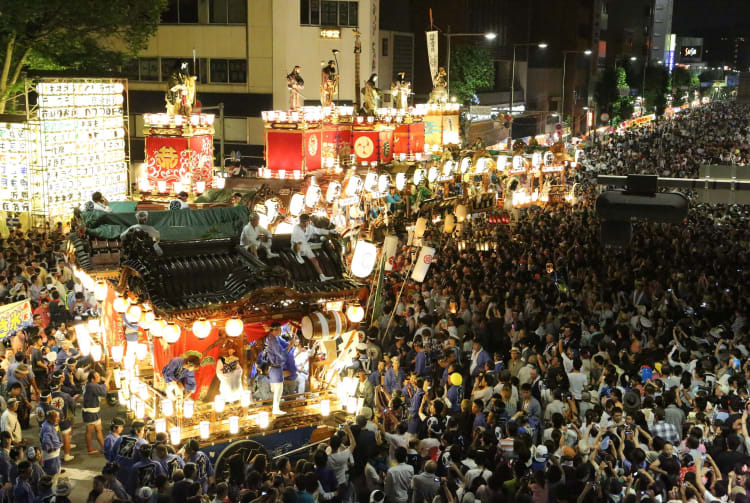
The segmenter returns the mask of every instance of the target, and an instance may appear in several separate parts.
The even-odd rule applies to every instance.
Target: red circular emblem
[[[432,260],[432,255],[427,254],[427,255],[424,256],[423,260],[425,264],[430,264]]]

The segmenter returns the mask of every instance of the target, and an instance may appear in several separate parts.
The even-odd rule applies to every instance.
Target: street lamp
[[[446,74],[446,85],[447,93],[450,97],[450,76],[451,54],[451,39],[454,37],[483,37],[488,40],[494,40],[497,36],[495,32],[479,33],[452,33],[448,32],[443,34],[447,37],[447,49],[448,53],[447,57]]]
[[[510,112],[511,118],[510,131],[509,131],[511,140],[512,142],[512,134],[513,122],[512,118],[514,106],[514,91],[515,87],[514,83],[515,79],[516,48],[520,46],[535,46],[541,49],[546,49],[549,45],[545,42],[527,42],[525,43],[517,43],[513,44],[512,74],[511,77],[511,89]]]
[[[565,116],[565,111],[564,107],[565,103],[565,90],[566,68],[566,62],[568,54],[583,54],[586,56],[590,56],[593,52],[589,49],[581,51],[571,50],[563,51],[564,59],[563,63],[562,82],[562,87],[561,110],[562,119],[564,122]]]

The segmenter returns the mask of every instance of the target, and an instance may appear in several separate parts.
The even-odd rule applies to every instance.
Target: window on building
[[[164,24],[187,23],[198,23],[199,11],[198,4],[198,0],[169,0],[167,7],[162,13],[161,18],[161,23]]]
[[[128,79],[139,81],[159,81],[159,65],[158,58],[138,58],[140,59],[132,60],[125,68],[125,73]]]
[[[300,25],[339,26],[358,26],[358,1],[334,0],[300,0]]]
[[[213,83],[246,83],[247,79],[247,60],[210,59],[210,81]]]
[[[209,22],[217,24],[243,24],[247,22],[246,0],[210,0],[209,7]]]
[[[382,45],[381,56],[386,57],[388,57],[389,42],[389,38],[383,38],[382,41]]]

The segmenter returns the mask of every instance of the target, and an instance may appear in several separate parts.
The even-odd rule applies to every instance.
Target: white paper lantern
[[[396,176],[396,189],[400,191],[404,189],[406,182],[406,177],[405,173],[397,173]]]
[[[95,285],[94,292],[95,297],[97,301],[102,302],[106,297],[107,290],[107,286],[105,281],[97,281]]]
[[[279,214],[279,202],[272,199],[267,199],[264,204],[266,208],[266,212],[269,222],[273,222]]]
[[[390,180],[390,176],[386,174],[384,174],[379,176],[378,183],[378,191],[382,193],[387,191],[389,190]]]
[[[320,405],[320,410],[321,416],[322,416],[326,417],[330,415],[330,401],[326,399],[325,400],[321,400]]]
[[[346,192],[347,196],[352,197],[358,195],[362,188],[363,184],[362,179],[358,176],[355,175],[350,177],[346,187]]]
[[[484,158],[480,158],[477,162],[477,166],[475,172],[478,174],[484,173],[488,170],[488,166],[490,159],[486,157],[482,157]]]
[[[472,159],[468,157],[466,157],[461,160],[460,168],[461,174],[463,174],[467,173],[470,167],[471,167]]]
[[[365,309],[361,306],[356,304],[352,304],[346,308],[346,317],[353,323],[358,323],[364,319],[365,315]]]
[[[179,445],[181,441],[181,428],[178,426],[174,426],[169,429],[170,438],[170,442],[174,445]]]
[[[202,421],[199,423],[200,437],[202,439],[208,439],[210,435],[210,422],[208,421]]]
[[[145,359],[149,353],[148,349],[148,345],[144,343],[136,343],[135,346],[135,353],[137,360],[141,361]]]
[[[260,411],[257,416],[258,420],[258,423],[261,428],[267,428],[269,424],[269,415],[268,411]]]
[[[497,167],[499,171],[505,171],[507,168],[507,155],[498,155],[497,160]]]
[[[240,403],[241,407],[249,407],[252,397],[251,391],[249,390],[242,390],[240,397]]]
[[[429,169],[428,174],[428,180],[431,184],[432,183],[436,180],[438,176],[438,172],[437,168],[433,166]]]
[[[305,205],[310,208],[314,208],[318,203],[320,199],[321,195],[321,190],[319,186],[311,184],[308,188],[306,192],[305,199]]]
[[[138,398],[136,398],[135,405],[135,417],[139,419],[143,419],[145,416],[145,405],[144,401]]]
[[[192,331],[195,336],[199,339],[205,339],[210,334],[211,330],[211,322],[202,318],[195,321],[192,326]]]
[[[90,352],[93,362],[97,362],[101,361],[102,355],[102,346],[98,344],[93,344],[91,347]]]
[[[121,314],[125,313],[129,306],[129,304],[127,300],[123,297],[118,297],[114,300],[113,305],[113,307],[115,311]]]
[[[159,319],[155,319],[150,325],[149,330],[153,337],[162,337],[165,329],[166,329],[167,323],[163,320]]]
[[[364,185],[365,190],[369,192],[375,192],[377,189],[378,180],[378,176],[375,172],[367,173],[365,180]]]
[[[532,166],[536,167],[540,167],[542,163],[542,154],[539,152],[534,152],[532,155]]]
[[[87,321],[87,328],[90,333],[95,333],[99,332],[100,328],[100,320],[96,318],[92,318],[88,320]]]
[[[193,417],[194,410],[194,401],[192,400],[184,400],[183,403],[183,417],[188,419]]]
[[[342,188],[340,183],[334,181],[329,184],[326,191],[326,200],[329,204],[334,202],[339,196],[341,192]]]
[[[424,235],[426,230],[427,224],[427,219],[423,217],[419,217],[417,221],[415,227],[415,236],[418,238],[422,238]]]
[[[424,180],[425,176],[425,170],[420,168],[415,170],[413,176],[413,182],[415,185],[419,185]]]
[[[154,422],[154,429],[157,434],[160,433],[165,433],[167,430],[166,424],[166,420],[163,418],[157,418]]]
[[[296,193],[291,197],[289,208],[291,215],[295,216],[295,217],[300,215],[304,209],[305,197],[300,193]]]
[[[352,261],[352,273],[356,276],[362,278],[369,276],[373,269],[377,258],[377,247],[373,244],[363,240],[359,240],[356,245]]]
[[[222,413],[224,410],[225,406],[225,402],[224,398],[220,395],[215,396],[214,405],[214,409],[216,413]]]
[[[461,204],[456,206],[455,213],[458,222],[464,222],[466,218],[467,213],[467,209],[466,206]]]
[[[169,322],[163,330],[162,334],[165,341],[169,344],[174,344],[180,339],[181,329],[177,324]]]
[[[448,233],[448,234],[452,233],[455,227],[455,218],[453,214],[448,214],[445,219],[444,222],[444,233]]]
[[[174,413],[174,405],[171,399],[165,399],[161,401],[161,405],[162,413],[165,417],[171,417]]]
[[[150,309],[143,309],[142,315],[139,321],[139,326],[145,330],[149,330],[151,328],[151,324],[155,321],[155,316],[154,312]]]
[[[244,324],[241,319],[234,317],[226,321],[225,328],[226,334],[232,337],[237,337],[243,333],[244,329]]]
[[[229,419],[229,430],[230,434],[237,434],[239,430],[239,417],[237,416],[230,416]]]
[[[435,249],[431,247],[423,246],[419,254],[411,276],[413,280],[420,283],[423,282],[427,273],[435,253]]]
[[[132,304],[126,311],[125,316],[126,320],[131,323],[138,323],[140,319],[142,310],[140,306],[136,304]]]

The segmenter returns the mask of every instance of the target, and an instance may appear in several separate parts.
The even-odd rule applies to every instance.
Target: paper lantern
[[[476,173],[480,173],[478,174],[485,173],[488,169],[488,167],[490,159],[486,157],[483,157],[478,160],[476,169]]]
[[[146,330],[150,330],[152,323],[156,320],[154,312],[150,309],[143,309],[142,312],[141,317],[138,323],[140,327]]]
[[[346,406],[347,412],[351,414],[355,414],[357,410],[357,398],[350,396],[346,402]]]
[[[226,333],[231,337],[237,337],[243,333],[244,327],[244,323],[238,317],[234,317],[226,321],[225,329]]]
[[[554,155],[553,153],[548,151],[549,152],[545,152],[544,157],[544,164],[547,166],[551,166],[554,162]]]
[[[107,290],[107,286],[105,281],[97,281],[94,288],[94,295],[97,301],[102,302],[106,297]]]
[[[453,214],[448,214],[445,219],[444,224],[444,229],[443,227],[444,233],[448,234],[452,233],[455,227],[455,218]]]
[[[304,209],[305,199],[304,195],[299,193],[295,193],[292,197],[290,201],[289,208],[291,215],[295,216],[295,217],[300,215]]]
[[[225,402],[224,398],[220,395],[215,396],[214,405],[214,409],[216,413],[222,413],[224,410],[225,406]]]
[[[113,305],[113,307],[115,311],[121,314],[125,313],[129,306],[129,304],[127,300],[123,297],[118,297],[114,300]]]
[[[406,177],[405,173],[397,173],[396,176],[396,189],[400,191],[404,189],[406,182]]]
[[[385,174],[379,176],[378,183],[378,191],[382,193],[388,191],[390,183],[390,179],[389,175]]]
[[[347,317],[351,322],[356,323],[361,322],[364,317],[365,312],[364,308],[359,305],[353,304],[347,307],[346,313]]]
[[[143,419],[145,416],[145,405],[144,401],[136,397],[135,402],[135,417],[139,419]]]
[[[184,400],[183,405],[183,417],[188,419],[193,417],[194,410],[194,401],[192,400]]]
[[[438,176],[438,172],[437,168],[433,166],[429,169],[428,174],[428,180],[431,184],[432,183],[436,180]]]
[[[165,399],[160,402],[162,403],[161,404],[162,414],[167,417],[171,417],[174,413],[174,405],[171,399]]]
[[[136,343],[135,346],[135,351],[136,359],[140,361],[146,359],[146,358],[149,353],[148,349],[148,345],[144,343]]]
[[[326,200],[329,204],[334,202],[339,196],[341,192],[342,188],[340,183],[334,181],[329,184],[326,190],[326,194],[325,196]]]
[[[412,271],[411,278],[415,281],[421,283],[425,278],[435,253],[435,249],[431,247],[423,246],[418,256],[413,270]]]
[[[455,161],[446,161],[443,167],[443,176],[449,176],[453,172],[455,163],[453,162]]]
[[[90,349],[90,353],[92,358],[94,362],[98,362],[101,361],[102,355],[102,346],[98,344],[93,344]]]
[[[418,238],[422,238],[424,235],[426,230],[427,224],[427,219],[423,217],[419,217],[421,218],[418,218],[415,227],[415,237]]]
[[[261,428],[267,428],[269,424],[269,415],[268,411],[260,411],[257,416],[258,420],[258,423]]]
[[[119,346],[112,346],[111,349],[111,353],[112,359],[114,363],[119,363],[123,360],[124,350],[123,346],[117,345]]]
[[[136,359],[134,354],[129,354],[124,357],[124,368],[127,369],[133,369],[137,367],[135,367]]]
[[[166,419],[162,418],[157,418],[154,422],[154,429],[157,434],[160,433],[165,433],[167,430]]]
[[[467,213],[467,209],[465,205],[457,205],[455,209],[455,214],[458,222],[464,222],[466,218]]]
[[[202,181],[197,181],[195,187],[196,193],[200,194],[204,192],[205,192],[206,186],[206,182],[201,180]]]
[[[540,167],[542,163],[542,154],[539,152],[534,152],[532,155],[532,166],[536,167]]]
[[[350,177],[346,187],[346,192],[347,196],[352,197],[358,195],[362,188],[363,183],[360,177],[355,175]]]
[[[163,337],[163,333],[166,327],[167,323],[163,320],[159,319],[155,319],[150,325],[149,330],[152,336],[157,337]]]
[[[367,277],[373,270],[377,257],[377,247],[373,244],[363,240],[359,240],[356,245],[352,261],[352,274],[358,277],[363,278]]]
[[[276,227],[274,231],[274,235],[278,235],[291,234],[292,230],[293,230],[293,226],[291,223],[287,222],[280,222]]]
[[[326,417],[330,415],[330,401],[326,399],[327,400],[321,400],[320,405],[320,412],[322,416]]]
[[[170,442],[174,445],[178,445],[181,441],[181,428],[178,426],[174,426],[169,429],[170,438]]]
[[[417,169],[414,171],[413,178],[413,182],[415,185],[419,185],[424,179],[425,175],[425,170],[423,169]]]
[[[251,401],[252,395],[250,391],[251,390],[242,390],[240,398],[240,403],[241,407],[249,407]]]
[[[461,160],[460,166],[460,170],[461,174],[463,174],[467,173],[470,167],[472,162],[471,158],[467,157],[466,157]]]
[[[177,324],[170,322],[166,326],[163,330],[162,334],[165,341],[169,344],[174,344],[179,340],[181,332],[181,328]]]
[[[203,318],[201,318],[193,323],[192,327],[192,331],[195,336],[200,339],[205,339],[210,333],[212,328],[211,323]]]
[[[92,318],[87,321],[87,328],[90,333],[95,333],[99,332],[100,328],[100,320],[96,318]]]
[[[208,421],[202,421],[199,423],[200,437],[202,439],[208,439],[210,435],[210,422]]]
[[[497,169],[500,171],[505,171],[507,168],[507,155],[498,155],[497,160]]]
[[[266,214],[269,222],[273,222],[279,214],[279,202],[272,199],[267,199],[264,204],[266,208]]]
[[[365,190],[369,192],[374,192],[377,190],[378,180],[378,176],[375,172],[367,173],[365,180],[364,185]]]
[[[230,434],[237,434],[239,430],[239,417],[237,416],[230,416],[229,419],[229,430]]]
[[[310,208],[314,208],[318,203],[320,199],[321,195],[321,190],[319,186],[311,184],[308,188],[305,195],[305,205]]]
[[[512,160],[513,164],[513,169],[516,171],[522,171],[524,168],[524,160],[522,156],[518,155],[514,156]]]
[[[125,315],[125,319],[130,323],[138,323],[140,319],[142,311],[139,305],[134,304],[127,308]]]

